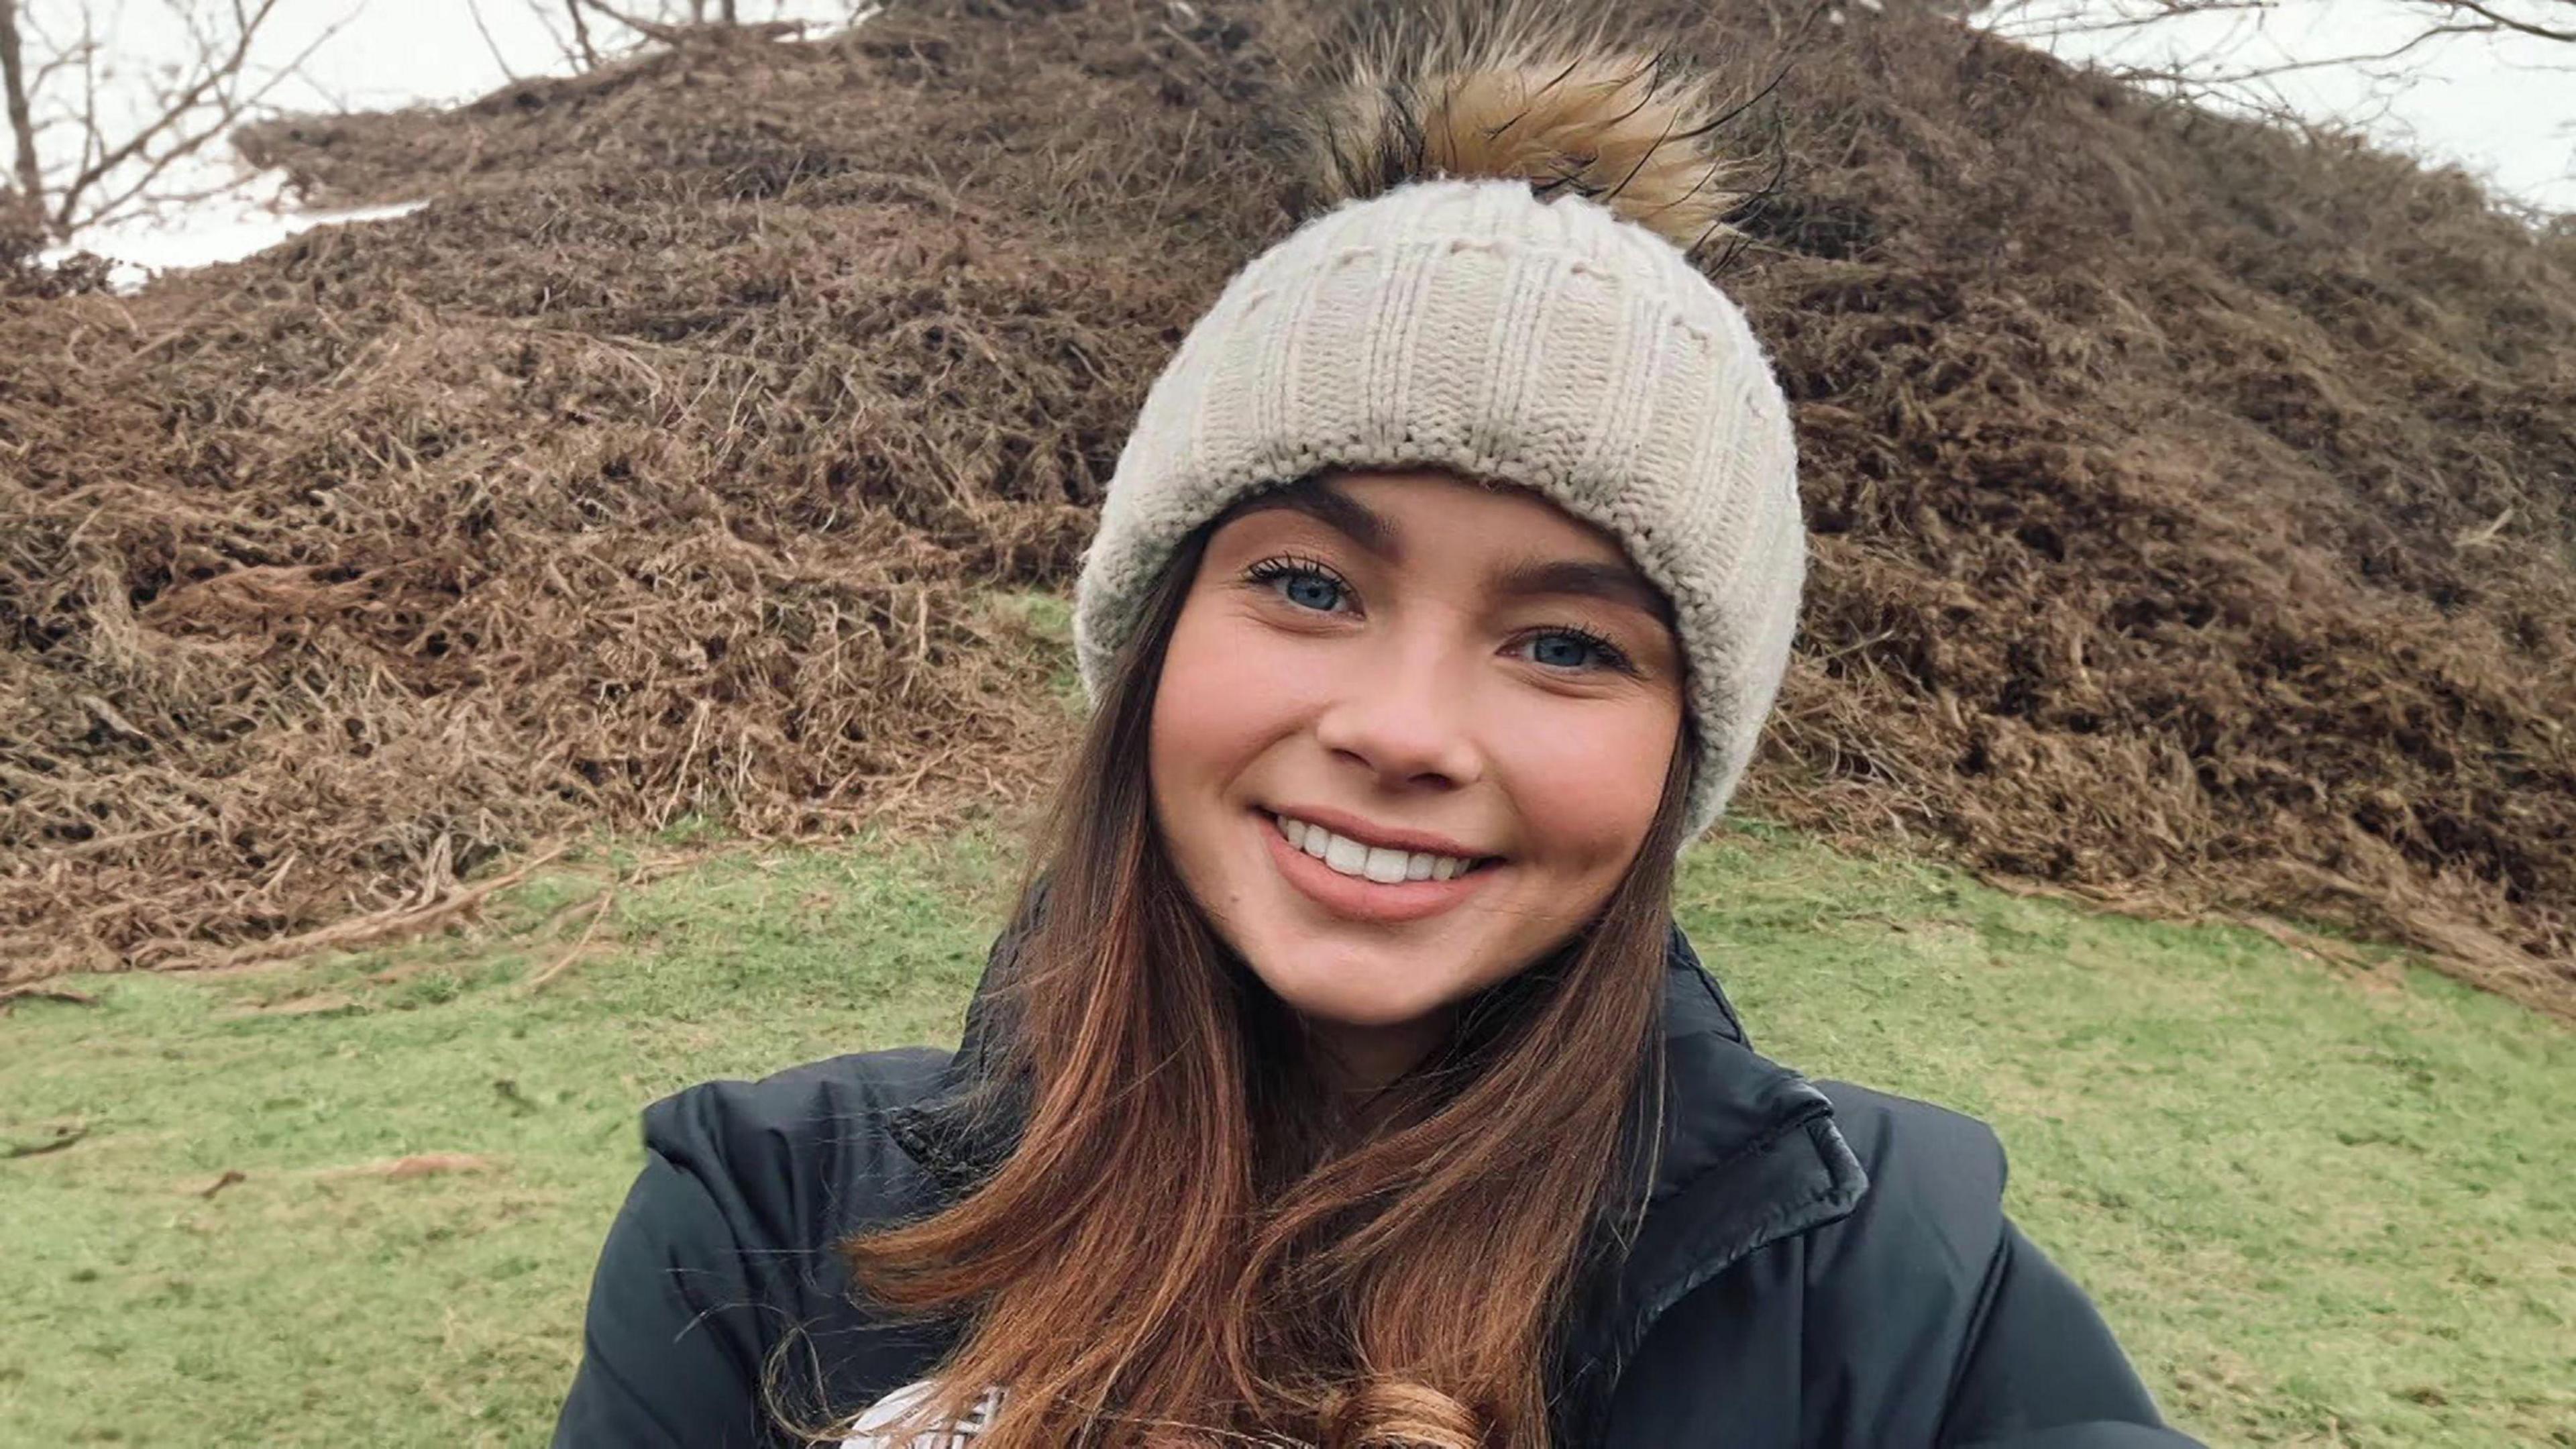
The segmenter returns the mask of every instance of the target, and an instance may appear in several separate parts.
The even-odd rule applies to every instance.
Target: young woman
[[[1779,686],[1799,605],[1804,549],[1787,408],[1742,314],[1685,257],[1730,200],[1703,141],[1712,103],[1665,67],[1526,34],[1361,77],[1319,133],[1331,207],[1238,273],[1153,386],[1117,470],[1077,592],[1077,647],[1096,710],[1016,920],[996,948],[959,1051],[867,1054],[681,1093],[646,1112],[647,1163],[603,1250],[558,1446],[1401,1446],[2175,1446],[2087,1299],[2002,1216],[2003,1155],[1984,1127],[1932,1107],[1800,1076],[1762,1058],[1669,919],[1675,853],[1724,809]]]

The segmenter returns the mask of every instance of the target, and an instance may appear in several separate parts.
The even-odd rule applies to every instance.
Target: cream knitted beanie
[[[1621,215],[1637,198],[1599,187],[1609,206],[1575,193],[1542,200],[1526,177],[1407,181],[1318,216],[1236,273],[1154,382],[1118,462],[1076,591],[1075,636],[1082,679],[1096,695],[1177,544],[1244,496],[1326,470],[1431,468],[1532,490],[1612,535],[1668,598],[1688,670],[1685,700],[1699,739],[1687,807],[1692,837],[1720,817],[1752,753],[1785,671],[1801,595],[1806,551],[1786,402],[1741,311],[1666,238]],[[1476,73],[1527,115],[1547,76],[1599,76],[1590,91],[1561,95],[1555,121],[1590,119],[1589,158],[1622,159],[1598,127],[1637,107],[1643,75],[1521,63]],[[1462,84],[1445,78],[1437,102],[1457,106]]]

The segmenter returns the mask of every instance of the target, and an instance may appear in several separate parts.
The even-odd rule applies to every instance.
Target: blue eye
[[[1257,562],[1248,572],[1250,579],[1276,592],[1283,599],[1299,608],[1327,613],[1340,612],[1353,602],[1349,586],[1322,565],[1302,559],[1284,557]]]
[[[1538,636],[1531,641],[1531,656],[1535,662],[1555,668],[1578,668],[1591,661],[1594,651],[1590,641],[1566,633],[1551,633]]]
[[[1525,657],[1546,668],[1571,671],[1598,668],[1626,668],[1626,658],[1607,641],[1583,631],[1559,628],[1541,631],[1528,637],[1523,644]]]
[[[1332,611],[1342,600],[1342,586],[1329,578],[1314,573],[1300,573],[1287,576],[1277,581],[1282,595],[1290,601],[1303,607],[1324,611]]]

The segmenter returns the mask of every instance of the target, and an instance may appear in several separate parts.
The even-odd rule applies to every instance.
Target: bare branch
[[[596,69],[601,62],[589,32],[582,0],[565,0],[565,7],[569,16],[581,64],[587,69]]]
[[[1970,5],[1970,10],[1984,14],[1983,27],[2008,38],[2043,42],[2060,37],[2155,29],[2183,19],[2233,13],[2265,16],[2276,8],[2279,0],[2142,0],[2103,12],[2100,7],[2068,8],[2066,0],[2002,0],[1998,3]],[[2426,14],[2427,35],[2511,33],[2576,44],[2576,0],[2455,0],[2403,0],[2410,9]]]
[[[260,27],[275,9],[278,0],[261,0],[254,6],[231,0],[233,31],[227,35],[208,34],[191,15],[184,17],[200,43],[201,66],[181,81],[156,93],[157,112],[122,143],[110,145],[96,112],[97,78],[85,69],[82,158],[54,198],[52,224],[64,236],[120,214],[139,200],[186,200],[161,193],[158,183],[175,167],[226,135],[288,80],[302,80],[320,92],[304,71],[312,56],[341,33],[359,11],[353,9],[322,29],[284,65],[271,69],[254,85],[244,85],[245,64]]]
[[[2137,11],[2114,10],[2107,13],[2080,12],[2043,5],[2037,0],[2005,0],[2001,3],[1978,7],[1987,17],[1985,28],[2011,39],[2046,40],[2065,36],[2103,34],[2160,27],[2180,17],[2233,13],[2260,13],[2270,10],[2278,0],[2160,0],[2150,8]]]
[[[2116,0],[2108,5],[2067,0],[2003,0],[1969,6],[1987,31],[2047,50],[2057,41],[2088,37],[2153,35],[2167,43],[2199,33],[2208,39],[2196,55],[2169,44],[2165,56],[2146,64],[2122,64],[2088,43],[2096,71],[2182,101],[2213,101],[2315,134],[2276,82],[2306,71],[2345,71],[2368,83],[2383,117],[2417,77],[2409,67],[2396,64],[2427,45],[2466,35],[2517,35],[2576,42],[2576,0],[2402,0],[2419,24],[2402,42],[2382,50],[2297,58],[2275,49],[2277,60],[2244,63],[2246,43],[2261,33],[2278,0]],[[2190,23],[2220,18],[2215,34]],[[2343,124],[2367,124],[2365,117],[2347,113]]]
[[[40,95],[47,91],[49,81],[56,75],[78,66],[83,58],[76,52],[55,55],[39,64],[31,75],[26,77],[26,88],[29,96]]]
[[[614,8],[603,0],[579,0],[592,10],[654,41],[676,46],[686,37],[689,27],[668,25],[642,19]]]
[[[34,145],[35,129],[30,113],[17,12],[17,0],[0,0],[0,88],[5,88],[5,108],[15,141],[16,205],[42,218],[45,186]]]
[[[2276,63],[2230,72],[2209,72],[2193,68],[2187,74],[2181,68],[2135,67],[2112,67],[2110,73],[2124,80],[2150,79],[2175,83],[2186,83],[2218,91],[2234,86],[2314,69],[2360,66],[2396,60],[2426,43],[2445,36],[2478,32],[2474,26],[2433,26],[2389,50]]]
[[[57,225],[68,232],[78,198],[112,171],[145,151],[154,140],[181,124],[185,117],[210,100],[221,100],[226,122],[238,116],[239,107],[226,92],[239,75],[257,31],[274,10],[278,0],[259,0],[256,10],[245,12],[235,0],[236,30],[230,46],[209,57],[200,74],[164,106],[163,110],[120,144],[110,147],[97,130],[94,99],[88,111],[94,152],[57,193]]]
[[[572,40],[559,30],[550,16],[548,8],[537,0],[529,0],[527,11],[545,33],[550,44],[561,59],[578,69],[581,65],[581,58]]]
[[[82,20],[81,67],[83,83],[83,96],[80,116],[82,135],[79,169],[85,172],[96,155],[105,149],[97,112],[98,79],[96,61],[98,46],[93,32],[91,12],[84,6],[81,12]],[[72,193],[66,188],[66,199]]]
[[[2474,0],[2414,0],[2418,5],[2475,16],[2482,22],[2464,28],[2481,33],[2511,32],[2559,42],[2576,43],[2576,0],[2534,0],[2534,3],[2549,4],[2552,13],[2565,16],[2565,23],[2558,25],[2502,14],[2494,5]]]
[[[506,81],[514,86],[521,79],[510,65],[504,53],[491,33],[480,12],[479,0],[466,0],[466,7],[474,25]]]
[[[778,40],[802,34],[808,26],[804,21],[773,20],[754,24],[739,20],[739,0],[719,0],[717,19],[707,19],[705,0],[691,0],[688,21],[678,22],[646,18],[602,0],[576,0],[581,6],[632,30],[646,38],[675,48],[735,30],[759,39]]]

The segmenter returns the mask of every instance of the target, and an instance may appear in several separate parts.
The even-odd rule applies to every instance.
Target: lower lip
[[[1294,887],[1335,915],[1384,925],[1423,919],[1447,911],[1484,888],[1499,866],[1490,863],[1450,879],[1383,883],[1341,874],[1288,842],[1272,816],[1257,813],[1254,823],[1264,836],[1278,870]]]

